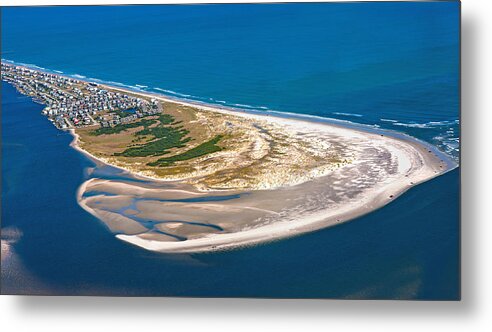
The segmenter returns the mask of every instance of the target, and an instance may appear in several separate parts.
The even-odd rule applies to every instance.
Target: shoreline
[[[211,234],[205,237],[178,242],[167,242],[142,238],[137,235],[117,234],[116,238],[145,249],[164,253],[201,253],[239,249],[281,240],[312,232],[354,220],[379,209],[392,202],[412,188],[446,173],[455,168],[451,168],[444,171],[422,179],[416,180],[409,186],[407,182],[396,181],[387,186],[374,190],[373,195],[364,197],[357,205],[348,204],[336,210],[326,210],[313,215],[287,222],[280,222],[227,234]]]
[[[381,128],[373,125],[360,123],[344,119],[325,117],[309,114],[285,112],[273,110],[267,108],[263,106],[256,107],[248,105],[247,109],[239,107],[239,104],[225,105],[181,97],[165,93],[164,90],[159,88],[160,91],[146,91],[139,87],[116,82],[108,81],[96,78],[90,78],[82,75],[65,73],[61,71],[44,68],[33,64],[19,63],[15,61],[7,59],[1,59],[4,61],[11,64],[24,67],[46,73],[57,75],[61,77],[74,79],[87,83],[91,82],[111,89],[126,93],[148,97],[154,97],[166,102],[204,109],[209,111],[222,112],[226,114],[237,115],[247,114],[262,117],[262,119],[267,119],[271,117],[276,118],[299,121],[318,124],[324,124],[359,131],[365,133],[383,134],[397,139],[413,141],[425,146],[445,159],[450,160],[449,167],[457,167],[460,163],[455,158],[440,149],[431,143],[423,140],[401,131],[394,129]],[[160,179],[142,175],[143,178],[159,180]],[[114,167],[130,172],[129,170],[115,165]],[[102,162],[104,162],[93,155],[92,157]]]
[[[97,83],[101,86],[122,92],[149,98],[153,97],[162,101],[197,108],[201,110],[255,119],[256,118],[267,121],[271,120],[279,122],[283,121],[287,122],[292,121],[304,122],[310,124],[324,125],[337,127],[361,132],[366,134],[368,133],[380,135],[381,134],[397,139],[405,141],[407,140],[427,147],[444,159],[450,159],[449,165],[458,164],[449,155],[442,151],[432,144],[400,131],[378,128],[370,125],[332,118],[328,118],[307,114],[300,114],[268,110],[262,112],[270,112],[270,114],[258,114],[259,110],[255,109],[244,109],[227,106],[222,106],[214,104],[209,104],[205,102],[183,99],[156,92],[133,90],[129,87],[116,87],[106,83]],[[91,82],[86,80],[85,82]]]
[[[378,209],[394,200],[411,188],[445,173],[458,166],[452,159],[435,147],[405,134],[395,133],[395,137],[383,130],[373,130],[378,133],[385,132],[384,139],[397,142],[411,147],[421,156],[423,165],[432,167],[434,174],[419,175],[401,180],[395,181],[383,187],[373,191],[371,195],[366,196],[355,205],[349,204],[332,211],[327,210],[307,217],[300,218],[293,222],[279,222],[250,229],[224,234],[210,234],[203,237],[181,241],[162,241],[150,238],[143,238],[137,235],[123,234],[115,234],[116,238],[134,245],[148,250],[166,253],[194,253],[236,249],[287,238],[333,226],[355,219]],[[340,130],[355,131],[363,135],[380,137],[383,135],[365,131],[361,129],[345,128],[341,125],[330,124],[319,122],[278,117],[267,115],[250,114],[246,111],[240,112],[204,106],[199,106],[185,102],[179,102],[160,96],[152,96],[165,101],[196,107],[204,111],[217,112],[246,117],[252,119],[259,119],[284,124],[300,123],[309,127],[327,128],[334,127]],[[145,176],[105,162],[87,153],[87,154],[105,164],[124,170],[136,178],[153,181],[174,182],[179,183],[179,180],[167,180]],[[148,97],[149,94],[137,93],[124,89],[117,90]],[[283,188],[259,190],[258,191],[272,193]],[[97,217],[97,213],[86,205],[86,209],[90,209],[90,213]],[[307,181],[307,183],[321,179],[322,177]],[[439,159],[445,166],[437,164]],[[85,151],[75,144],[76,148]],[[407,183],[412,179],[411,186]]]
[[[147,98],[155,98],[168,103],[172,103],[196,108],[201,111],[214,112],[256,120],[257,119],[281,125],[289,125],[293,123],[304,123],[308,125],[321,126],[331,126],[345,130],[352,130],[363,134],[382,135],[411,144],[417,144],[422,146],[431,151],[439,158],[446,162],[447,172],[459,166],[452,158],[432,144],[426,142],[404,133],[386,129],[375,128],[365,125],[347,121],[347,125],[340,123],[330,123],[335,119],[325,118],[320,118],[317,122],[315,117],[307,116],[299,113],[298,118],[291,117],[294,115],[287,113],[283,116],[279,114],[272,115],[268,114],[257,114],[247,110],[215,107],[215,105],[208,105],[186,101],[176,100],[165,95],[157,93],[137,92],[130,89],[116,87],[105,84],[100,84],[102,87]],[[139,179],[150,180],[165,182],[178,182],[183,179],[166,179],[154,177],[130,170],[122,166],[113,164],[92,154],[85,150],[78,144],[79,140],[79,135],[75,133],[75,129],[69,129],[74,138],[71,144],[79,151],[94,160],[126,172]],[[210,191],[229,191],[227,190],[211,189]]]
[[[116,87],[103,83],[97,83],[102,87],[121,92],[147,98],[155,98],[165,102],[194,107],[200,111],[220,113],[255,120],[267,121],[286,128],[295,128],[301,132],[334,132],[341,137],[350,137],[354,135],[367,141],[383,147],[390,153],[392,160],[396,158],[397,176],[388,179],[369,188],[355,201],[342,202],[336,208],[330,206],[314,213],[296,216],[291,220],[261,224],[225,233],[215,234],[210,233],[199,237],[179,241],[159,240],[158,235],[144,236],[137,234],[119,233],[114,236],[121,240],[148,250],[170,253],[191,253],[233,249],[265,242],[275,241],[343,223],[371,212],[384,206],[398,197],[412,187],[448,172],[458,166],[451,158],[431,144],[399,132],[374,128],[368,129],[353,123],[347,126],[308,119],[302,119],[286,116],[277,116],[270,114],[257,114],[247,110],[237,110],[197,104],[173,99],[162,94],[146,92],[137,92],[130,89]],[[73,138],[70,146],[93,161],[122,170],[133,178],[154,182],[177,183],[178,188],[182,180],[157,178],[140,174],[97,157],[82,148],[79,143],[80,138],[74,129],[68,129]],[[285,194],[287,188],[304,193],[308,192],[317,182],[330,184],[330,173],[301,182],[292,186],[254,190],[253,198],[248,203],[260,204],[265,195]],[[90,199],[82,197],[94,178],[81,184],[77,191],[77,199],[80,206],[103,222],[113,233],[115,219],[108,220],[101,217],[101,211],[93,208],[86,203]],[[220,190],[200,191],[195,188],[197,193],[203,194],[215,192],[229,192],[232,190]],[[215,207],[217,204],[201,203],[201,207]],[[232,211],[231,206],[224,204],[226,213]],[[259,208],[247,205],[244,209]],[[119,214],[120,221],[127,218]],[[84,79],[76,78],[81,81],[90,82]],[[126,228],[119,224],[116,228]]]

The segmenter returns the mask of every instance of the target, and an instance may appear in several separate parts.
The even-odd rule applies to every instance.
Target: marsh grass
[[[216,144],[224,137],[221,135],[217,135],[212,139],[197,146],[180,154],[168,157],[158,159],[157,161],[146,164],[149,166],[161,166],[161,167],[173,165],[176,161],[183,161],[199,157],[212,153],[217,152],[222,150],[222,148]]]

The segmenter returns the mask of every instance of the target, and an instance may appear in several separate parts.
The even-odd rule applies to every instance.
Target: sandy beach
[[[107,88],[148,98],[157,98],[163,101],[194,107],[204,112],[212,112],[245,118],[251,121],[267,122],[301,136],[314,137],[329,144],[338,144],[353,156],[352,162],[321,172],[311,172],[286,186],[273,186],[258,190],[213,190],[205,191],[179,180],[172,181],[146,176],[121,167],[143,182],[133,183],[123,180],[93,178],[82,184],[77,195],[79,202],[82,207],[105,223],[118,239],[149,250],[168,253],[201,252],[232,249],[285,238],[346,222],[370,212],[389,203],[411,187],[440,175],[456,166],[454,162],[435,149],[413,138],[403,138],[330,124],[250,113],[188,103],[153,94],[148,94],[107,86]],[[79,147],[77,134],[73,133],[75,138],[71,146],[104,164],[108,162],[90,154]]]
[[[345,124],[293,116],[231,109],[174,99],[163,95],[132,90],[99,83],[100,88],[151,101],[155,99],[163,105],[163,112],[185,128],[189,139],[176,150],[163,152],[174,156],[185,153],[214,137],[223,137],[222,146],[211,152],[183,159],[176,163],[153,166],[157,159],[117,157],[130,146],[139,145],[134,129],[115,135],[93,136],[95,125],[69,130],[73,136],[72,147],[96,163],[96,167],[108,165],[124,171],[118,176],[93,175],[78,188],[77,199],[81,207],[104,223],[118,239],[149,250],[168,253],[201,252],[232,249],[281,239],[339,224],[366,214],[389,203],[411,187],[440,175],[456,167],[455,162],[435,147],[400,133],[379,130],[350,123]]]

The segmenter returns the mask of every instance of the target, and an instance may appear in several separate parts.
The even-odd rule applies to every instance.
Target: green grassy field
[[[189,150],[171,157],[161,158],[154,162],[149,163],[146,165],[153,166],[162,166],[160,167],[172,165],[174,162],[187,160],[203,156],[204,155],[222,150],[221,146],[215,145],[222,139],[223,135],[217,135],[216,137]]]
[[[142,120],[135,122],[124,124],[119,124],[113,127],[105,127],[99,128],[91,132],[91,136],[92,135],[96,136],[103,135],[117,134],[128,129],[135,128],[142,126],[146,128],[157,122],[156,120],[148,119],[142,119]]]
[[[184,145],[192,139],[188,137],[184,137],[188,134],[188,131],[182,128],[164,127],[156,127],[152,128],[147,128],[136,133],[138,135],[152,135],[156,138],[145,144],[138,146],[129,148],[120,153],[115,153],[114,156],[137,157],[158,156],[168,154],[172,148],[181,148],[186,146]]]
[[[133,157],[139,157],[158,156],[168,154],[172,148],[182,148],[186,146],[184,145],[192,139],[187,136],[189,132],[181,126],[171,125],[175,119],[170,114],[161,114],[158,119],[159,123],[157,126],[143,125],[144,129],[141,130],[135,133],[136,137],[151,136],[151,140],[144,144],[128,148],[122,152],[113,154],[116,156]],[[158,120],[152,120],[154,125]]]
[[[175,118],[169,114],[160,114],[158,117],[146,118],[133,122],[105,128],[99,128],[88,133],[93,136],[118,134],[124,131],[135,128],[139,129],[138,131],[129,133],[134,137],[132,145],[127,145],[125,151],[113,153],[113,156],[132,157],[153,157],[162,156],[171,153],[171,149],[179,149],[186,148],[187,143],[192,141],[189,130],[184,128],[181,121],[175,121]],[[153,166],[162,167],[169,166],[178,161],[182,161],[191,159],[222,150],[217,144],[224,136],[218,135],[213,138],[193,148],[181,153],[169,157],[161,158],[155,161],[147,163],[148,166]]]

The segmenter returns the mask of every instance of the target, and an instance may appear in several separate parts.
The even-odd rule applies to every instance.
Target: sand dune
[[[162,182],[156,179],[134,175],[147,181],[131,183],[123,180],[105,179],[92,179],[84,183],[79,190],[78,197],[81,206],[107,224],[119,239],[149,250],[172,253],[213,251],[240,247],[280,239],[338,224],[355,218],[387,204],[411,187],[444,173],[456,166],[447,156],[426,144],[410,138],[346,128],[336,125],[245,113],[203,106],[196,106],[207,111],[225,113],[258,121],[272,122],[277,126],[300,135],[309,135],[329,145],[336,144],[354,159],[349,163],[329,170],[304,174],[287,186],[273,186],[260,190],[201,191],[188,183],[177,181]],[[226,199],[219,197],[232,194],[239,195]],[[91,196],[85,194],[96,191],[100,194]],[[73,146],[77,148],[76,137]]]

